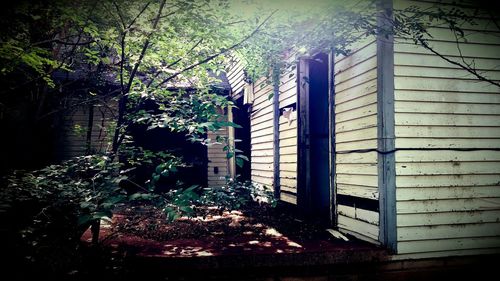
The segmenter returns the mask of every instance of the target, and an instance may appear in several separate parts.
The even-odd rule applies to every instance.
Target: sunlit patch
[[[253,241],[249,241],[248,244],[252,245],[256,245],[259,244],[259,241],[255,240],[251,240]]]
[[[299,244],[295,242],[291,241],[287,241],[287,245],[291,247],[301,248],[303,247]]]
[[[265,231],[265,235],[277,237],[281,237],[284,235],[282,234],[275,229],[273,228],[267,228]]]
[[[196,252],[196,256],[213,256],[213,254],[207,251],[198,251],[200,252]]]
[[[278,249],[277,248],[276,253],[283,253],[284,251],[280,249]]]
[[[245,235],[251,235],[255,232],[250,231],[246,231],[242,233]]]

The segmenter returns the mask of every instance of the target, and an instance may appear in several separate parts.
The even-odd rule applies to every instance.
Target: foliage
[[[277,202],[274,198],[273,191],[259,184],[253,183],[249,181],[242,182],[232,179],[228,179],[226,185],[219,187],[205,188],[201,198],[202,203],[209,206],[215,206],[225,210],[233,210],[241,208],[253,202],[266,203],[275,206]]]
[[[12,243],[17,255],[22,255],[28,262],[45,265],[48,269],[55,266],[54,270],[68,269],[72,264],[74,253],[79,244],[80,236],[94,219],[111,218],[113,209],[117,203],[124,201],[127,197],[123,190],[119,188],[117,183],[123,177],[115,174],[120,164],[116,163],[109,163],[109,158],[95,155],[74,158],[59,165],[52,165],[42,169],[30,172],[24,172],[18,171],[6,178],[5,183],[1,186],[0,199],[0,213],[4,219],[3,223],[8,225]]]

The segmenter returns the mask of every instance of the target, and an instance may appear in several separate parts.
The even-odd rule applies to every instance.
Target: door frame
[[[310,113],[309,98],[310,90],[308,80],[310,69],[309,62],[313,56],[299,58],[297,70],[297,162],[297,205],[301,214],[306,217],[310,217],[312,209],[312,195],[310,171],[311,170],[310,145],[310,127],[308,122]],[[328,109],[329,131],[329,196],[330,194],[329,226],[336,226],[337,222],[336,191],[335,166],[335,98],[334,75],[334,51],[327,52],[328,58]]]

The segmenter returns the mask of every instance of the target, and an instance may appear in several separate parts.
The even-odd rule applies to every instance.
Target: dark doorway
[[[328,225],[331,221],[331,203],[332,198],[330,184],[330,156],[329,149],[330,143],[329,139],[330,129],[329,104],[329,58],[328,54],[320,53],[311,58],[303,59],[300,64],[299,91],[299,111],[300,117],[298,133],[299,151],[298,165],[299,205],[304,211],[306,215],[312,219],[321,221]]]
[[[241,128],[235,128],[235,148],[243,152],[238,152],[244,155],[251,161],[251,146],[250,123],[250,117],[248,111],[248,105],[243,105],[243,97],[240,97],[236,102],[237,108],[233,108],[233,122],[241,126]],[[242,167],[236,165],[236,173],[241,181],[250,180],[251,172],[250,161],[244,161]]]
[[[321,220],[327,221],[329,217],[330,203],[329,170],[329,125],[328,102],[328,56],[325,54],[319,54],[310,61],[309,74],[310,79],[309,82],[309,117],[310,139],[310,169],[312,210],[315,215],[319,216]]]

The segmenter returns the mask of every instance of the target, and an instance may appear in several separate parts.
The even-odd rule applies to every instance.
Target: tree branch
[[[267,21],[275,14],[277,10],[274,10],[270,15],[249,34],[237,43],[227,48],[225,48],[215,54],[209,56],[204,59],[185,68],[168,77],[161,82],[158,86],[162,86],[163,85],[169,81],[183,73],[192,69],[200,65],[208,62],[221,55],[226,53],[231,50],[238,48],[240,46],[249,39],[254,36]]]
[[[133,80],[142,61],[149,46],[150,42],[151,35],[152,35],[154,30],[156,29],[160,19],[161,14],[167,0],[163,0],[160,5],[159,10],[152,27],[153,31],[147,37],[142,49],[138,60],[134,66],[134,67],[130,75],[126,90],[127,92],[130,90]]]
[[[448,62],[457,66],[465,70],[473,75],[481,81],[484,81],[492,84],[496,86],[500,87],[500,83],[485,77],[477,72],[477,70],[468,66],[452,60],[448,58],[436,51],[431,47],[430,47],[426,41],[422,39],[418,39],[419,43],[426,49]]]
[[[187,56],[198,46],[202,43],[203,39],[202,37],[201,39],[196,42],[186,53],[185,56]],[[148,83],[147,86],[148,89],[154,81],[161,73],[161,71],[158,71]],[[167,68],[167,69],[175,65],[180,62],[183,58],[181,57],[164,67]]]

